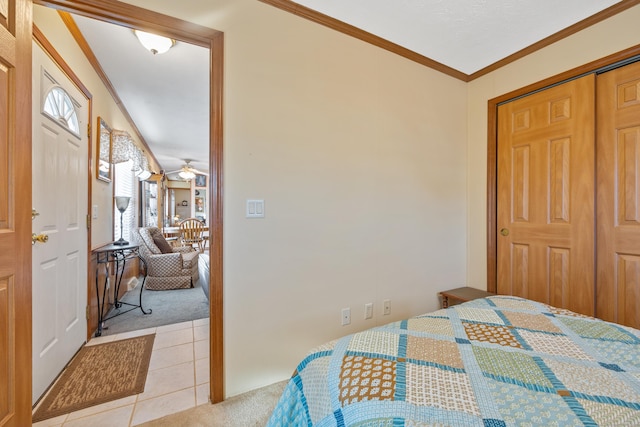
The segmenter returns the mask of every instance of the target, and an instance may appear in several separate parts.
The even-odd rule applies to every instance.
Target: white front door
[[[39,398],[86,340],[87,273],[88,147],[88,100],[34,41],[33,47],[33,111],[32,196],[33,209],[39,214],[33,219],[33,233],[49,236],[47,243],[36,243],[33,247],[33,283],[32,287],[33,315],[33,403]]]

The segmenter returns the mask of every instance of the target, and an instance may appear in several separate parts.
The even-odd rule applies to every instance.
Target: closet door
[[[640,329],[640,232],[640,63],[634,63],[598,76],[597,89],[598,105],[597,109],[598,131],[597,156],[598,160],[597,175],[597,317],[634,327]]]
[[[520,296],[592,316],[595,309],[594,281],[595,269],[594,249],[595,115],[595,76],[589,75],[499,106],[498,113],[498,163],[497,226],[498,234],[497,287],[498,293]]]

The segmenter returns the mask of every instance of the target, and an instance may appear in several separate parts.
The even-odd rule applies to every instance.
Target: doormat
[[[143,392],[150,360],[155,334],[142,336],[90,346],[84,346],[77,354],[48,393],[32,417],[32,421],[36,422],[107,402]]]

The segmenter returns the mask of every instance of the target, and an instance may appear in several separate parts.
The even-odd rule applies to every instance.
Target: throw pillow
[[[164,254],[169,253],[173,253],[173,249],[169,243],[167,242],[163,236],[159,234],[155,234],[153,237],[154,242],[160,251]]]

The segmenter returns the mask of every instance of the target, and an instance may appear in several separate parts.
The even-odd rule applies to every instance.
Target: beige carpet
[[[215,405],[209,404],[201,405],[194,408],[145,423],[138,427],[264,427],[277,403],[288,381],[282,381],[266,387],[251,391],[241,395],[235,396]]]
[[[83,347],[65,369],[50,391],[39,405],[33,416],[33,422],[39,421],[75,411],[124,397],[143,392],[150,360],[155,334],[143,336],[96,345]]]

